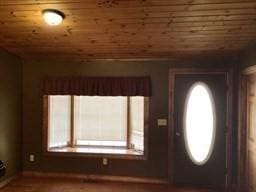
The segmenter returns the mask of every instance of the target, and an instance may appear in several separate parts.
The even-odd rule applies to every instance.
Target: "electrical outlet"
[[[107,165],[108,163],[108,159],[107,158],[103,158],[102,161],[103,165]]]
[[[29,160],[30,162],[34,162],[35,160],[35,156],[32,154],[29,155]]]
[[[167,126],[167,119],[157,119],[157,125],[160,126]]]

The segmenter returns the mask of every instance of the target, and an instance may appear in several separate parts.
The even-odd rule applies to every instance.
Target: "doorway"
[[[238,133],[239,139],[238,137],[239,154],[238,171],[239,175],[238,180],[239,190],[242,191],[255,192],[256,190],[256,130],[256,117],[255,119],[256,113],[256,67],[254,66],[248,68],[244,70],[240,78],[239,99],[239,128]]]
[[[222,70],[184,69],[172,69],[170,72],[170,123],[169,135],[170,147],[170,177],[171,181],[174,185],[191,186],[217,188],[215,189],[225,188],[229,184],[230,164],[230,145],[231,139],[229,136],[231,131],[230,126],[230,107],[231,94],[230,79],[228,70]]]

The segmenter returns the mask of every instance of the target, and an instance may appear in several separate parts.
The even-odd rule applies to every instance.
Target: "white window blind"
[[[138,97],[130,97],[130,143],[132,147],[136,150],[144,151],[144,97]]]
[[[92,96],[75,96],[74,102],[75,104],[74,110],[75,136],[77,140],[77,144],[80,145],[109,146],[127,146],[127,97],[114,97]]]
[[[49,134],[48,147],[55,147],[64,146],[68,144],[70,140],[71,122],[71,118],[70,120],[71,114],[71,97],[69,96],[50,96],[49,99],[49,125],[50,129]]]

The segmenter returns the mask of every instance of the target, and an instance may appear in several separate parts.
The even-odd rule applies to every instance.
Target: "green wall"
[[[243,69],[247,67],[249,67],[255,65],[256,65],[256,45],[250,47],[244,52],[243,57],[241,68]]]
[[[51,61],[43,61],[25,62],[23,65],[23,154],[23,166],[24,170],[52,172],[66,172],[91,174],[118,175],[158,178],[161,179],[167,179],[168,163],[168,148],[167,127],[157,128],[157,118],[168,118],[168,73],[170,68],[175,67],[211,67],[236,66],[239,61],[237,58],[229,57],[206,56],[204,57],[190,57],[176,58],[165,61],[111,61],[102,61],[82,63],[57,62]],[[48,75],[57,76],[68,75],[109,76],[131,76],[148,75],[151,77],[153,93],[150,105],[149,144],[149,157],[146,161],[136,160],[126,160],[110,159],[108,166],[102,166],[102,160],[98,158],[64,157],[59,157],[45,156],[42,152],[43,148],[42,144],[43,122],[43,107],[42,95],[40,89],[43,77]],[[35,162],[29,162],[29,154],[35,154]],[[234,123],[234,130],[237,124]]]
[[[21,154],[22,146],[21,139],[22,129],[21,131],[22,123],[21,119],[22,107],[22,81],[22,65],[20,62],[19,58],[9,54],[7,52],[0,50],[0,158],[6,165],[7,169],[7,173],[5,177],[0,179],[3,180],[12,176],[19,172],[21,169]]]

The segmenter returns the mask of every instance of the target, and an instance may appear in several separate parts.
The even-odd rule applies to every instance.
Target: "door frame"
[[[248,181],[247,174],[248,176],[247,159],[247,149],[248,151],[247,144],[247,137],[248,131],[247,127],[248,107],[248,102],[247,104],[248,98],[247,99],[248,89],[248,76],[256,74],[256,66],[252,66],[243,70],[239,75],[239,93],[238,97],[239,101],[238,110],[238,187],[239,191],[248,191],[248,185],[247,181]]]
[[[169,71],[169,114],[168,121],[169,119],[168,136],[168,177],[170,185],[174,185],[175,165],[175,158],[174,160],[175,151],[174,120],[174,92],[175,86],[174,88],[175,79],[176,75],[180,75],[203,74],[209,75],[218,74],[222,74],[226,76],[227,96],[227,104],[226,109],[227,107],[226,130],[226,184],[226,188],[230,188],[232,183],[232,122],[233,116],[232,118],[233,86],[233,70],[229,68],[214,69],[212,68],[170,68]]]

